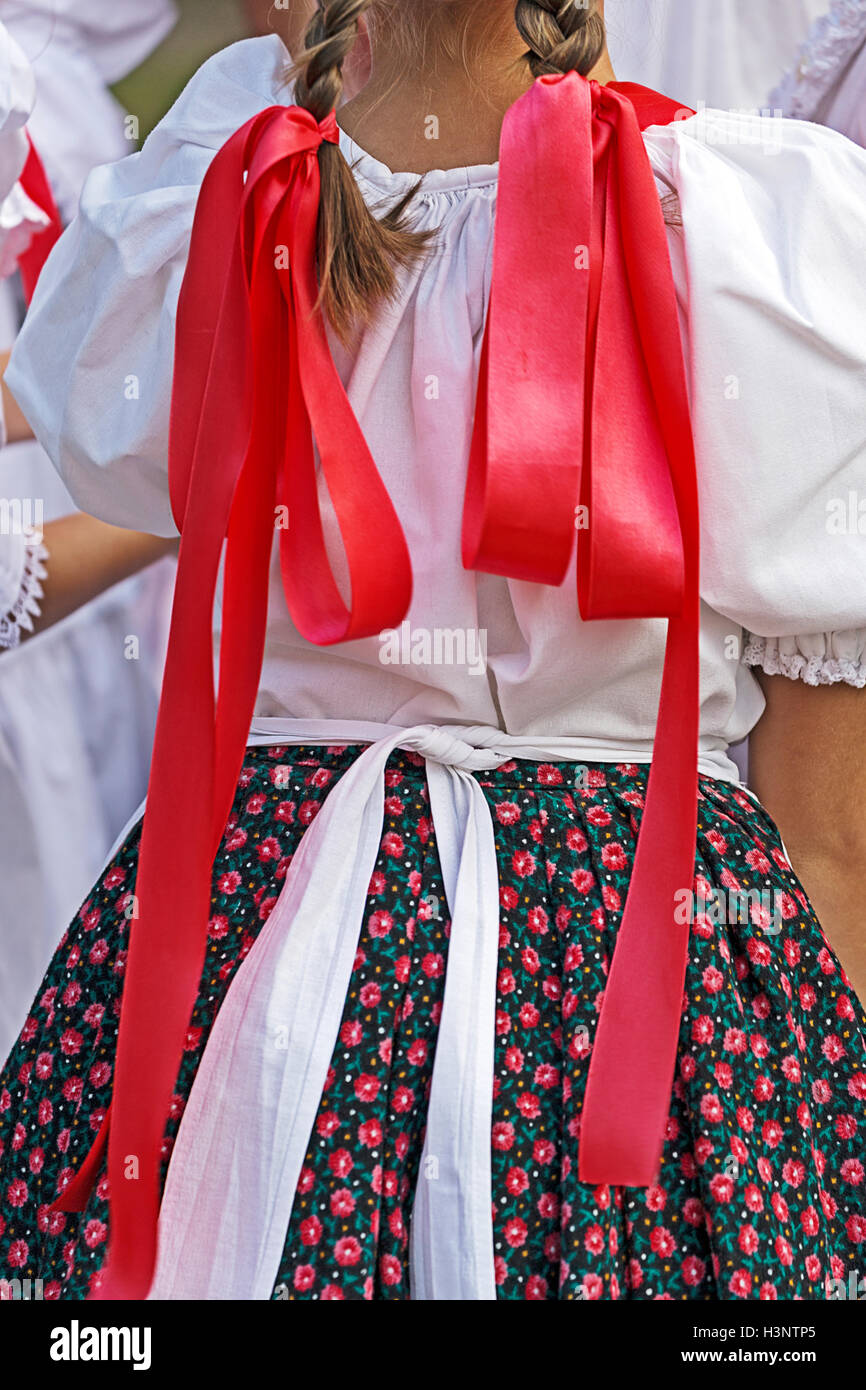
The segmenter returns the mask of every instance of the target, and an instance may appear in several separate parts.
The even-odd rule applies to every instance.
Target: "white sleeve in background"
[[[167,453],[176,310],[200,185],[215,153],[238,128],[261,109],[286,100],[286,50],[276,35],[241,42],[212,57],[198,72],[170,112],[149,137],[141,153],[93,171],[84,187],[79,214],[55,247],[44,268],[7,373],[8,384],[79,507],[109,523],[165,536],[176,534],[168,497]]]
[[[146,59],[177,20],[172,0],[23,0],[0,0],[0,16],[32,64],[38,94],[28,128],[44,164],[62,219],[67,223],[74,217],[85,178],[94,166],[120,159],[137,147],[137,135],[125,126],[126,113],[108,88]]]
[[[707,111],[690,120],[648,132],[647,143],[656,172],[679,196],[683,227],[671,229],[670,239],[687,344],[702,516],[702,596],[709,606],[747,630],[746,663],[815,684],[839,681],[866,686],[866,274],[866,151],[828,129],[800,122]]]
[[[762,109],[766,105],[766,94],[790,65],[811,24],[825,10],[828,0],[605,0],[605,14],[611,58],[618,79],[643,83],[693,107]]]
[[[769,98],[771,108],[780,110],[786,116],[823,124],[866,146],[866,0],[832,0],[828,11],[815,22],[790,69]]]
[[[20,175],[27,156],[28,147],[23,128],[32,110],[35,98],[35,82],[27,59],[19,46],[0,22],[0,201],[9,194]]]
[[[48,224],[49,216],[29,199],[18,182],[28,155],[28,144],[24,128],[35,99],[35,86],[32,72],[23,51],[0,22],[0,280],[17,270],[18,258],[29,246],[35,232]]]
[[[53,46],[57,48],[86,47],[106,84],[115,83],[139,66],[157,46],[178,20],[175,0],[0,0],[0,18],[14,34],[32,61]]]

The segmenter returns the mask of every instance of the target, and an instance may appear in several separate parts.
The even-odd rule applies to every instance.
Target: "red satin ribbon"
[[[465,503],[463,558],[465,567],[547,584],[561,584],[571,561],[577,504],[588,508],[589,529],[578,532],[578,601],[583,619],[667,617],[668,637],[653,760],[632,877],[592,1052],[581,1125],[579,1176],[583,1182],[646,1186],[654,1181],[661,1156],[675,1063],[689,930],[675,921],[675,892],[692,887],[696,836],[698,721],[698,496],[683,354],[663,215],[633,99],[642,103],[647,124],[678,114],[674,104],[638,88],[631,97],[571,74],[541,78],[507,115],[503,129],[492,286]]]
[[[42,163],[28,133],[29,154],[20,177],[21,186],[27,195],[50,219],[49,225],[35,233],[27,250],[18,257],[18,265],[22,280],[25,302],[29,305],[41,270],[50,252],[62,233],[62,222]]]
[[[240,776],[263,657],[271,548],[279,507],[287,507],[289,526],[278,530],[286,601],[300,633],[317,644],[347,641],[399,625],[411,601],[411,566],[403,533],[333,363],[317,298],[316,233],[319,202],[318,147],[339,137],[333,112],[321,126],[301,108],[272,107],[252,119],[218,152],[202,185],[178,310],[169,461],[171,502],[182,535],[171,628],[136,882],[138,916],[132,924],[120,1021],[112,1105],[90,1154],[56,1204],[63,1211],[84,1208],[107,1146],[111,1234],[108,1261],[93,1297],[146,1298],[155,1268],[160,1159],[164,1128],[204,960],[213,862]],[[339,524],[351,588],[351,605],[342,599],[326,553],[316,480],[313,439]],[[211,634],[215,587],[224,538],[226,549],[219,692],[215,701]]]
[[[155,1265],[161,1140],[203,962],[212,865],[240,772],[263,656],[273,508],[287,505],[291,525],[279,535],[286,602],[300,631],[312,642],[333,644],[398,626],[409,607],[412,576],[404,536],[331,360],[317,297],[315,262],[319,143],[337,137],[333,114],[321,127],[299,108],[275,107],[250,120],[217,155],[201,189],[178,314],[170,452],[171,503],[182,534],[175,602],[136,885],[139,914],[131,929],[111,1109],[84,1163],[55,1206],[82,1210],[109,1146],[111,1245],[96,1297],[143,1298]],[[674,924],[673,893],[692,882],[696,822],[698,573],[696,480],[680,340],[664,225],[633,102],[653,121],[674,118],[675,105],[637,88],[626,97],[571,75],[539,81],[509,114],[504,126],[492,298],[485,338],[465,514],[464,563],[533,582],[561,583],[571,561],[577,501],[586,501],[592,524],[578,550],[578,589],[584,618],[668,616],[669,631],[654,760],[631,886],[593,1050],[579,1151],[581,1180],[646,1185],[655,1177],[670,1098],[688,934]],[[313,439],[340,526],[351,587],[351,608],[341,598],[326,552],[316,487]],[[224,537],[227,541],[219,693],[214,695],[211,647],[212,600]]]

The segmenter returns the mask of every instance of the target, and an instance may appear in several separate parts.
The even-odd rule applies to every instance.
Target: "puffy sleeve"
[[[78,214],[47,260],[7,370],[7,383],[79,507],[108,523],[167,536],[176,534],[168,497],[167,452],[176,311],[200,185],[215,153],[236,129],[263,108],[286,101],[286,51],[276,35],[242,42],[216,55],[202,67],[139,153],[93,171],[85,185]]]
[[[744,661],[772,673],[819,684],[839,681],[866,686],[866,278],[862,266],[866,237],[866,151],[830,130],[796,121],[706,110],[694,118],[647,132],[648,148],[658,179],[679,201],[681,225],[671,227],[670,238],[689,371],[702,515],[702,597],[709,606],[745,630]]]

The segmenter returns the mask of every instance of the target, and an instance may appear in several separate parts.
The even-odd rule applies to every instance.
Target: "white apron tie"
[[[586,742],[565,738],[534,742],[485,727],[423,725],[409,729],[363,722],[268,720],[254,722],[251,744],[369,744],[330,792],[298,844],[277,903],[230,985],[209,1036],[175,1141],[160,1212],[158,1263],[150,1299],[268,1300],[276,1283],[295,1195],[337,1039],[382,836],[386,763],[397,747],[425,757],[431,810],[451,923],[444,997],[431,1083],[425,1142],[411,1221],[410,1275],[413,1300],[495,1300],[492,1212],[491,1137],[498,946],[499,890],[494,831],[488,803],[472,772],[493,769],[513,757],[542,761],[592,761]]]

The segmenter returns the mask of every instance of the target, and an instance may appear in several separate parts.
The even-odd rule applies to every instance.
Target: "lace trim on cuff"
[[[866,663],[862,660],[855,661],[847,658],[823,657],[808,657],[799,652],[787,653],[780,651],[778,639],[760,637],[747,634],[748,638],[742,660],[747,666],[760,667],[767,675],[780,675],[814,686],[845,683],[856,688],[866,688]]]
[[[41,613],[40,601],[43,596],[42,580],[46,579],[47,571],[44,563],[48,558],[48,552],[42,542],[41,536],[37,532],[29,530],[25,542],[25,560],[21,584],[17,598],[9,611],[0,617],[0,650],[14,649],[20,644],[22,631],[33,632],[34,619]]]

